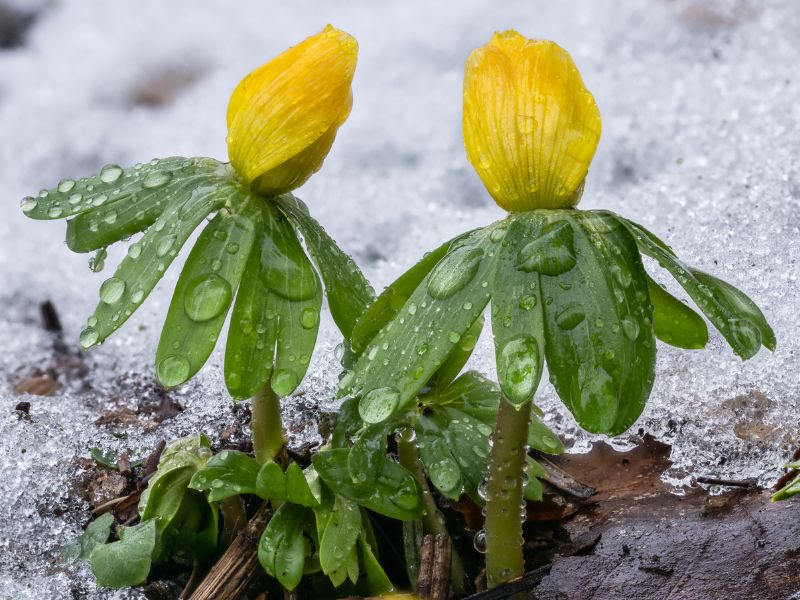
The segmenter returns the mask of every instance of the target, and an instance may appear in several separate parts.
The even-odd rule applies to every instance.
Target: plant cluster
[[[485,508],[485,528],[475,535],[475,549],[484,554],[489,587],[523,575],[522,524],[526,500],[541,500],[544,471],[532,452],[558,455],[564,448],[533,402],[546,361],[552,386],[580,425],[590,432],[620,434],[641,415],[653,383],[657,339],[680,348],[703,349],[709,337],[705,320],[646,274],[640,254],[653,258],[674,277],[738,355],[747,360],[763,346],[775,350],[776,338],[760,310],[744,293],[715,277],[684,264],[667,245],[643,227],[611,212],[576,210],[601,132],[600,112],[568,53],[552,42],[530,40],[510,30],[470,54],[465,72],[463,130],[468,157],[498,205],[510,213],[504,219],[461,235],[429,253],[376,297],[363,275],[291,193],[318,169],[350,111],[357,46],[353,37],[329,26],[248,75],[233,92],[227,115],[229,164],[206,158],[167,158],[126,169],[110,164],[90,178],[62,180],[57,187],[22,201],[23,212],[34,219],[68,219],[67,244],[75,252],[95,252],[91,268],[101,271],[108,246],[139,234],[114,274],[100,287],[100,303],[79,338],[84,349],[103,342],[141,305],[195,229],[208,220],[184,264],[166,318],[156,354],[156,376],[166,388],[180,385],[195,375],[211,355],[230,312],[225,354],[225,382],[233,400],[251,399],[253,456],[229,449],[214,454],[203,435],[176,440],[166,450],[139,503],[140,523],[118,528],[111,543],[113,519],[104,514],[70,550],[72,558],[88,558],[100,585],[117,587],[144,583],[153,567],[168,561],[206,564],[222,551],[221,533],[242,522],[246,499],[260,498],[272,508],[257,556],[265,571],[289,591],[306,581],[320,595],[379,594],[395,588],[384,567],[381,522],[401,520],[408,579],[414,585],[421,534],[449,532],[439,506],[465,495]],[[338,421],[329,442],[305,466],[286,460],[279,402],[301,384],[315,345],[323,296],[345,340]],[[497,383],[464,368],[482,330],[488,305],[495,348]],[[461,593],[469,587],[461,557],[454,551],[451,568],[453,590]]]

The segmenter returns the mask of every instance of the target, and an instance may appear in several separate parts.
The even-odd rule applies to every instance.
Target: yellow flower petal
[[[464,83],[463,131],[468,158],[498,205],[512,213],[540,208],[560,208],[574,206],[579,201],[583,183],[600,137],[601,123],[599,111],[592,95],[586,88],[569,54],[555,43],[548,41],[530,40],[513,31],[495,34],[490,43],[473,51],[467,61]]]
[[[333,142],[337,131],[349,114],[352,104],[351,84],[356,64],[358,45],[352,36],[329,25],[320,33],[287,50],[245,77],[233,92],[228,109],[228,150],[231,163],[241,177],[255,189],[267,195],[274,195],[295,189],[319,169]]]

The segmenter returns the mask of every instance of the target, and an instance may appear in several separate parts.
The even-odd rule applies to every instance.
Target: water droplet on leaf
[[[381,387],[372,390],[365,394],[361,399],[358,406],[359,413],[362,419],[367,423],[379,423],[384,421],[392,415],[398,404],[400,399],[400,394],[397,389],[390,387]]]
[[[107,304],[113,304],[119,301],[123,294],[126,286],[124,281],[116,277],[112,277],[103,282],[100,289],[100,297],[101,301]]]
[[[212,274],[200,277],[191,282],[187,288],[184,300],[184,308],[190,319],[200,322],[215,318],[228,308],[231,300],[231,288],[228,282],[217,274]]]

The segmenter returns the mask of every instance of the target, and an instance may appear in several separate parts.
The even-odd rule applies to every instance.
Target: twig
[[[698,483],[710,485],[717,485],[731,487],[754,488],[758,488],[757,481],[754,479],[750,478],[742,480],[734,480],[703,476],[699,476],[695,478]]]
[[[235,539],[190,597],[190,600],[238,600],[244,593],[247,587],[255,575],[259,564],[258,560],[257,549],[260,536],[271,516],[268,510],[268,503],[264,502],[259,508],[246,527],[240,531]]]
[[[417,583],[417,594],[420,600],[447,600],[450,596],[450,570],[452,555],[452,542],[448,534],[438,534],[434,536],[426,535],[421,546],[419,576]]]

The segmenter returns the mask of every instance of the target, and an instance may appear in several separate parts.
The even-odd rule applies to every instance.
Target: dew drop
[[[502,227],[501,228],[497,228],[492,231],[490,235],[490,239],[493,243],[497,243],[503,240],[505,236],[506,232],[506,228]]]
[[[306,307],[301,311],[300,318],[300,322],[303,328],[307,329],[311,329],[319,324],[319,312],[316,308],[310,307]]]
[[[223,278],[215,274],[211,274],[197,278],[188,285],[184,301],[184,309],[188,317],[197,322],[202,322],[215,318],[228,308],[232,297],[230,284]]]
[[[429,471],[429,475],[434,486],[446,494],[451,495],[461,487],[461,476],[459,467],[451,458],[445,457],[433,465]]]
[[[445,299],[452,296],[462,289],[475,277],[483,257],[483,249],[464,246],[456,249],[446,255],[437,265],[432,272],[428,281],[427,290],[430,296],[437,299]]]
[[[572,303],[563,308],[556,316],[556,323],[561,329],[569,331],[576,327],[585,320],[585,315],[577,304]]]
[[[519,303],[519,307],[523,310],[527,311],[531,310],[535,307],[537,303],[537,299],[535,295],[525,295],[520,298]]]
[[[100,178],[102,182],[109,184],[116,182],[119,179],[123,172],[123,169],[119,166],[115,164],[108,164],[101,169]]]
[[[48,214],[48,216],[52,218],[56,218],[60,217],[63,213],[63,211],[61,207],[57,205],[49,209]]]
[[[142,249],[141,244],[137,243],[133,243],[128,247],[127,252],[128,256],[132,259],[137,259],[141,254]]]
[[[152,189],[164,186],[171,180],[173,174],[169,171],[154,171],[147,175],[142,183],[143,188]]]
[[[186,381],[189,376],[190,368],[189,362],[185,357],[176,355],[170,355],[158,362],[157,369],[157,375],[160,382],[166,387],[174,387]]]
[[[626,337],[631,340],[635,340],[638,338],[640,330],[638,323],[630,317],[626,317],[621,320],[623,332]]]
[[[102,206],[108,200],[108,196],[105,194],[101,194],[92,199],[92,205],[96,207]],[[114,218],[115,220],[116,218],[116,213]]]
[[[105,214],[103,218],[104,222],[108,224],[112,224],[116,222],[117,218],[117,212],[114,210],[110,210]]]
[[[486,554],[486,536],[485,532],[482,528],[474,535],[473,540],[473,546],[476,551],[481,554]]]
[[[102,283],[99,294],[101,301],[107,304],[113,304],[119,301],[125,290],[126,285],[124,281],[115,277],[111,277]]]
[[[271,386],[273,390],[279,397],[283,397],[287,396],[293,392],[299,384],[299,380],[297,374],[292,371],[284,369],[276,371],[271,380]]]
[[[79,338],[79,342],[83,349],[87,349],[92,346],[96,344],[98,340],[98,334],[93,327],[89,326],[84,329],[80,334]]]
[[[361,399],[358,406],[359,414],[364,421],[371,424],[383,422],[391,416],[395,410],[400,400],[400,393],[397,389],[390,387],[381,387],[372,390],[365,394]]]
[[[522,405],[533,397],[540,378],[541,370],[540,352],[536,340],[529,336],[521,336],[505,343],[499,354],[497,362],[498,379],[502,390],[509,400],[516,405]]]
[[[58,185],[57,190],[61,193],[66,193],[72,190],[75,186],[75,181],[71,179],[63,179]]]
[[[519,252],[517,259],[517,268],[526,272],[536,271],[546,275],[555,276],[566,272],[573,268],[576,262],[573,239],[573,229],[569,222],[563,220],[559,220],[544,226],[538,238],[525,245]]]
[[[166,236],[159,240],[156,247],[156,255],[159,257],[165,257],[172,248],[176,239],[174,235]]]
[[[131,296],[131,301],[135,304],[139,304],[142,300],[144,296],[144,294],[143,290],[138,290],[134,292],[133,292]]]
[[[26,197],[21,201],[20,206],[23,212],[27,214],[34,210],[37,207],[38,203],[37,199],[29,196],[30,197]]]

